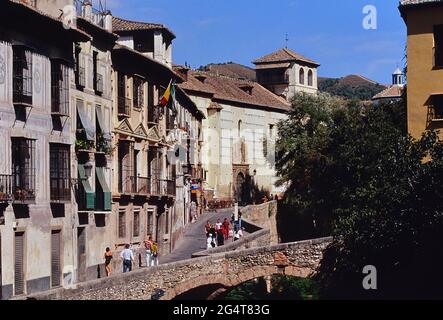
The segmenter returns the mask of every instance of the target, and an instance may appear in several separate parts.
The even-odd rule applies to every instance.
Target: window
[[[435,95],[431,96],[431,103],[430,110],[432,114],[432,120],[443,120],[443,95]]]
[[[136,210],[135,212],[134,210],[133,228],[133,236],[135,237],[139,237],[140,233],[140,210]]]
[[[120,211],[118,217],[118,237],[121,238],[125,238],[126,236],[126,216],[124,211]]]
[[[434,67],[443,67],[443,25],[437,25],[435,26],[434,27]]]
[[[154,92],[154,87],[151,83],[148,86],[148,128],[150,128],[158,123],[159,114],[159,108],[155,107]]]
[[[85,86],[86,79],[85,68],[85,59],[84,55],[81,54],[81,49],[79,45],[75,45],[75,63],[76,61],[75,70],[75,82],[77,87],[84,88]]]
[[[242,136],[241,135],[242,126],[242,122],[240,119],[238,122],[238,137]]]
[[[103,93],[103,75],[99,73],[98,72],[98,52],[94,51],[93,54],[93,88],[95,92],[99,94]]]
[[[274,136],[274,124],[270,124],[269,127],[269,137],[272,139]]]
[[[36,187],[35,179],[36,175],[35,168],[35,140],[33,140],[22,138],[12,138],[12,164],[13,186],[13,192],[15,200],[25,201],[26,200],[35,200],[35,185]]]
[[[70,145],[54,144],[50,144],[50,194],[51,200],[60,201],[70,201],[71,197],[71,192],[70,185],[71,181],[70,168]]]
[[[169,215],[171,211],[168,207],[166,210],[165,208],[165,234],[168,234],[169,232],[169,223],[170,219]]]
[[[118,75],[118,115],[121,116],[130,116],[130,107],[131,109],[130,103],[130,99],[126,98],[126,78],[124,74],[119,72]]]
[[[299,83],[303,85],[304,85],[305,81],[305,73],[303,68],[301,68],[299,72]]]
[[[144,92],[143,88],[144,84],[144,80],[138,77],[134,77],[133,80],[133,104],[134,108],[139,109],[143,109],[144,105]]]
[[[313,74],[312,70],[309,70],[308,73],[308,86],[313,86]]]
[[[56,114],[67,116],[69,115],[69,70],[67,66],[57,60],[52,60],[51,63],[51,113]]]
[[[147,230],[146,234],[149,235],[153,235],[154,225],[153,223],[154,219],[154,210],[150,209],[148,209],[147,214]]]
[[[13,47],[13,102],[19,104],[24,104],[31,105],[32,103],[33,80],[32,75],[32,53],[24,47],[20,46]]]

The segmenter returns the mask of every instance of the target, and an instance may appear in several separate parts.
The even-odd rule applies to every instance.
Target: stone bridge
[[[192,290],[207,290],[206,297],[216,296],[218,292],[223,291],[250,280],[275,274],[282,274],[299,277],[309,277],[315,273],[321,259],[324,250],[332,240],[332,238],[324,238],[291,243],[281,244],[212,254],[188,260],[158,266],[150,268],[139,269],[130,273],[122,274],[111,277],[78,284],[76,288],[68,289],[61,288],[32,296],[37,299],[90,300],[147,300],[159,298],[163,300],[169,300],[183,295]]]

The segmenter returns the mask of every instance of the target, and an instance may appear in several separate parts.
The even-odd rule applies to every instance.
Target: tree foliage
[[[317,226],[317,236],[334,234],[334,241],[325,254],[318,276],[324,297],[384,297],[413,296],[422,283],[428,282],[427,293],[433,297],[437,292],[430,289],[432,285],[441,284],[441,276],[437,273],[428,273],[440,260],[437,235],[442,231],[441,216],[443,212],[443,144],[435,132],[428,132],[418,142],[406,134],[405,101],[371,106],[338,99],[324,94],[313,96],[302,94],[296,96],[288,119],[280,124],[280,136],[277,149],[279,153],[277,170],[282,182],[288,186],[286,200],[294,206],[298,214],[311,215]],[[365,265],[375,265],[380,275],[380,290],[373,292],[364,291],[362,287],[362,270]],[[403,277],[413,271],[413,278],[406,281]],[[436,264],[428,264],[436,258]],[[423,263],[423,257],[429,259]]]

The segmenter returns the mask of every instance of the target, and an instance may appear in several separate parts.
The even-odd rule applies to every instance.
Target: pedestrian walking
[[[222,228],[220,228],[217,232],[217,242],[218,246],[223,246],[224,244],[224,236]]]
[[[105,263],[105,267],[106,275],[107,277],[111,276],[112,270],[112,266],[111,262],[113,258],[113,255],[109,247],[107,247],[104,254]]]
[[[154,241],[152,244],[151,249],[152,247],[152,253],[151,266],[158,266],[158,260],[159,254],[158,243]]]
[[[215,227],[216,232],[217,232],[222,228],[222,224],[220,220],[221,219],[218,219],[216,224]]]
[[[134,260],[134,256],[133,252],[130,248],[130,245],[126,243],[125,248],[121,253],[120,256],[122,258],[123,262],[123,273],[129,272],[132,271],[132,264]]]
[[[226,241],[229,237],[230,225],[228,218],[225,218],[223,224],[222,223],[223,233]]]
[[[206,225],[205,223],[205,232],[207,237],[208,237],[210,232],[211,226],[210,221],[207,221]]]
[[[152,251],[152,247],[153,243],[152,236],[150,236],[144,241],[144,245],[146,250],[146,266],[149,267],[151,266],[152,262],[153,255]]]

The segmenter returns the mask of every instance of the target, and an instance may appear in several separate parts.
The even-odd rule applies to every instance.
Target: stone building
[[[76,23],[77,28],[90,35],[91,40],[86,42],[78,42],[73,44],[73,51],[75,62],[71,96],[71,102],[76,113],[73,119],[72,131],[75,136],[76,172],[77,181],[75,185],[77,209],[76,234],[73,245],[76,258],[76,282],[94,279],[106,275],[103,266],[103,255],[106,247],[112,247],[113,241],[112,235],[115,225],[112,220],[111,201],[113,151],[111,131],[112,109],[112,100],[111,79],[112,67],[111,52],[116,42],[118,36],[112,33],[112,18],[110,12],[102,12],[94,10],[90,2],[86,1],[78,8]]]
[[[315,94],[318,90],[318,82],[317,69],[320,65],[316,62],[297,53],[287,48],[284,48],[253,61],[256,67],[256,75],[258,83],[277,95],[285,97],[289,102],[296,92],[305,92]]]
[[[443,84],[443,2],[435,0],[402,0],[400,3],[400,11],[407,27],[407,79],[408,83],[407,88],[407,110],[408,132],[415,138],[420,138],[426,130],[443,128],[443,96],[442,92]]]
[[[203,116],[195,105],[184,92],[177,88],[173,105],[160,107],[159,102],[171,82],[179,83],[183,80],[172,68],[172,40],[176,37],[165,25],[125,20],[114,16],[113,21],[113,31],[121,37],[113,51],[114,75],[114,109],[113,120],[115,135],[114,142],[116,146],[113,181],[117,182],[113,187],[113,197],[116,202],[114,211],[118,227],[117,247],[121,247],[126,242],[142,249],[142,241],[150,234],[159,243],[160,253],[165,254],[171,252],[181,235],[185,227],[189,222],[189,181],[185,175],[192,172],[191,159],[188,153],[180,155],[180,150],[188,150],[188,140],[193,138],[193,134],[201,131],[201,120]]]
[[[75,142],[75,108],[71,99],[74,61],[72,46],[74,42],[90,41],[90,37],[85,33],[75,29],[66,30],[61,22],[19,1],[1,1],[0,6],[0,135],[0,210],[0,296],[4,298],[37,292],[64,285],[71,285],[75,279],[76,258],[72,247],[76,233],[76,204],[72,179],[76,175],[74,146]]]
[[[209,199],[213,196],[219,199],[235,200],[241,203],[246,203],[251,201],[259,191],[265,191],[276,194],[280,191],[275,186],[276,178],[274,166],[275,157],[274,148],[277,132],[277,125],[280,120],[285,119],[290,106],[285,99],[274,94],[259,84],[255,82],[223,76],[218,76],[212,73],[182,69],[181,72],[186,81],[179,85],[192,99],[205,116],[203,123],[202,163],[204,172]]]

